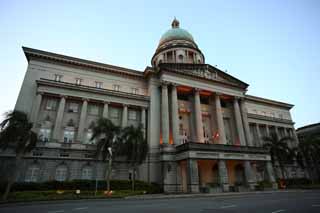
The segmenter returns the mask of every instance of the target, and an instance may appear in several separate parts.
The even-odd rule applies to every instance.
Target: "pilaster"
[[[53,133],[53,139],[59,142],[60,138],[60,134],[62,122],[62,120],[64,112],[66,100],[66,96],[61,96],[61,98],[60,100],[57,114],[54,128]]]

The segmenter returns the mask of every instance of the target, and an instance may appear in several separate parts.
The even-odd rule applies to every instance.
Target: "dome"
[[[193,38],[191,34],[188,31],[181,28],[179,28],[179,21],[175,19],[174,19],[172,23],[172,28],[165,32],[162,36],[159,42],[159,46],[166,42],[173,40],[186,40],[195,43]]]

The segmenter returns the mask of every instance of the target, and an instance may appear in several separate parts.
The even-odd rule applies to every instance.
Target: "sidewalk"
[[[310,190],[304,190],[296,189],[298,190],[293,189],[291,190],[277,190],[263,191],[243,192],[234,192],[214,193],[204,193],[184,194],[149,194],[143,195],[129,196],[124,198],[124,199],[129,200],[138,200],[157,199],[166,199],[185,198],[212,197],[218,197],[233,196],[248,195],[263,194],[282,193],[295,192],[299,192],[312,191]]]

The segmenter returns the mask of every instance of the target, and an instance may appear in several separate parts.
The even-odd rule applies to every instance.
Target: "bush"
[[[63,181],[65,182],[52,181],[36,183],[17,182],[13,185],[11,190],[12,192],[19,191],[37,191],[60,190],[73,190],[77,189],[84,190],[95,190],[96,180],[73,180],[71,181]],[[148,193],[161,193],[162,191],[161,186],[157,184],[153,183],[150,184],[142,181],[137,180],[135,183],[135,188],[138,192],[139,190],[144,191]],[[130,190],[132,182],[128,180],[110,180],[111,190]],[[104,190],[107,188],[107,184],[105,180],[98,180],[98,190]],[[0,185],[0,192],[4,192],[6,184],[4,181]]]
[[[259,181],[258,183],[257,181],[256,190],[261,190],[268,189],[272,188],[272,183],[268,181]]]

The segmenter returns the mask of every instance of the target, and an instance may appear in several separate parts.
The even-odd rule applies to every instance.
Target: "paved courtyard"
[[[222,213],[226,212],[249,213],[278,213],[282,212],[313,213],[320,213],[320,191],[301,191],[299,192],[279,192],[264,194],[233,195],[218,197],[200,197],[178,198],[135,200],[94,200],[72,201],[32,204],[4,205],[0,206],[0,213],[13,213],[17,212],[30,213],[63,213],[67,212],[78,213],[87,213],[85,212],[96,213],[114,212],[121,213],[128,212],[133,213],[137,212],[156,213],[169,213],[173,212],[194,213]]]

